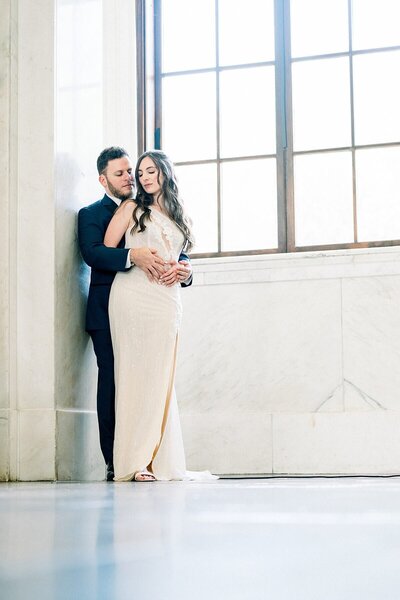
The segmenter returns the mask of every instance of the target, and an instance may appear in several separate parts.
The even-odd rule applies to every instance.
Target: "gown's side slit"
[[[158,451],[162,441],[164,434],[169,412],[174,385],[174,381],[176,368],[177,348],[178,344],[178,333],[176,336],[175,346],[171,371],[168,387],[163,418],[161,426],[161,433],[159,441],[154,451],[150,465],[150,467]]]

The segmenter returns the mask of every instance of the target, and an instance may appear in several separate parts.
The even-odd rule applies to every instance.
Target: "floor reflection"
[[[341,479],[287,479],[221,480],[204,483],[185,482],[146,484],[79,483],[0,484],[0,550],[2,557],[0,595],[1,600],[108,599],[172,600],[238,599],[309,600],[315,598],[342,600],[395,598],[394,590],[400,585],[398,562],[400,551],[400,479],[353,478]]]

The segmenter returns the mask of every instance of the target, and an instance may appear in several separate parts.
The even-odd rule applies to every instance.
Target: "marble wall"
[[[183,293],[185,312],[179,355],[177,391],[181,409],[189,466],[193,469],[210,468],[216,472],[231,473],[322,473],[371,474],[400,472],[400,399],[398,391],[400,380],[400,251],[395,248],[263,257],[197,260],[195,285]]]
[[[217,473],[364,474],[398,473],[400,469],[400,439],[398,435],[400,404],[398,397],[400,321],[400,251],[394,248],[287,255],[194,260],[195,284],[182,292],[184,311],[177,372],[177,390],[189,469],[210,469]],[[64,478],[94,478],[99,471],[96,455],[97,432],[94,412],[61,414],[57,415],[69,420],[60,443],[60,474]],[[72,446],[77,457],[81,456],[82,439],[88,453],[88,465],[71,458],[71,452],[66,451],[66,443]]]

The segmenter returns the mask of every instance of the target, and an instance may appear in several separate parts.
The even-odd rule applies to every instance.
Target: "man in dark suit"
[[[112,216],[121,202],[134,197],[135,185],[133,167],[127,152],[122,147],[110,147],[102,151],[97,160],[99,180],[105,189],[105,194],[102,199],[80,210],[78,216],[78,236],[81,253],[84,260],[91,268],[91,276],[86,315],[86,330],[91,336],[98,366],[97,406],[101,450],[106,463],[106,479],[111,482],[114,476],[113,457],[113,450],[115,419],[115,405],[114,361],[108,313],[108,304],[111,287],[116,272],[125,271],[131,268],[140,268],[155,280],[166,274],[166,265],[155,249],[146,247],[133,249],[124,248],[124,238],[117,248],[106,247],[103,242],[105,233]],[[181,254],[179,261],[183,288],[192,284],[192,276],[190,262],[185,254]]]

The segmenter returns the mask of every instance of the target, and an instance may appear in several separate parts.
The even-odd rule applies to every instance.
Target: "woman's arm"
[[[115,213],[109,224],[104,237],[104,246],[116,248],[127,230],[130,222],[135,204],[133,201],[128,200],[123,202],[119,208]]]
[[[103,222],[102,215],[91,207],[83,207],[78,214],[78,240],[81,253],[84,261],[92,268],[103,271],[109,271],[113,273],[126,270],[127,258],[129,250],[122,248],[108,248],[104,246],[104,238],[106,226]]]
[[[104,245],[108,247],[116,247],[126,232],[131,222],[133,210],[136,205],[134,202],[129,200],[124,202],[116,212],[110,222],[105,234],[104,241]],[[143,270],[151,281],[158,280],[160,276],[164,273],[164,260],[158,254],[156,249],[146,247],[130,248],[130,256],[131,262]]]

